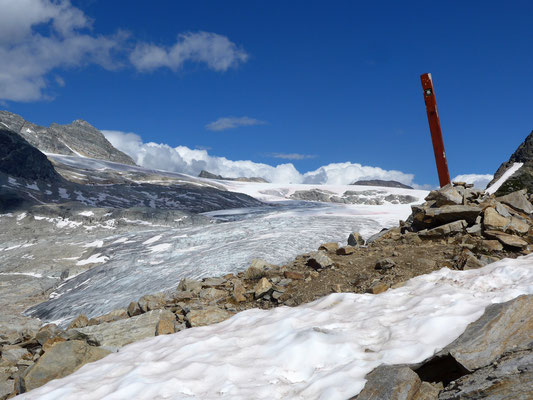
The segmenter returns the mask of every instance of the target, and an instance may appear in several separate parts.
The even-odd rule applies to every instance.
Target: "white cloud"
[[[45,77],[50,71],[62,67],[71,67],[93,63],[112,70],[116,66],[112,58],[112,53],[121,47],[126,35],[122,33],[111,36],[92,35],[81,31],[91,28],[91,22],[81,10],[71,5],[68,0],[0,0],[0,99],[15,101],[30,101],[46,98],[42,91],[49,85]]]
[[[315,155],[311,155],[295,153],[272,153],[268,156],[275,158],[293,160],[300,160],[314,158],[317,156]]]
[[[233,129],[238,127],[245,126],[263,125],[267,122],[245,116],[243,117],[224,117],[217,119],[217,120],[206,125],[205,128],[212,131],[220,131],[229,129]]]
[[[137,164],[149,168],[184,173],[196,176],[203,170],[228,177],[260,177],[276,183],[348,184],[361,179],[372,179],[395,180],[412,186],[414,175],[392,170],[384,170],[378,167],[366,166],[350,162],[330,164],[309,172],[302,174],[290,163],[273,166],[247,160],[233,161],[223,157],[210,156],[206,150],[195,150],[182,146],[173,148],[165,144],[144,143],[138,134],[116,131],[104,130],[103,133],[114,146],[132,157]]]
[[[185,62],[190,61],[200,63],[205,63],[211,69],[218,71],[225,71],[242,63],[248,61],[248,54],[225,36],[209,32],[190,32],[179,35],[176,43],[172,46],[168,48],[149,43],[138,43],[130,56],[131,63],[140,71],[149,71],[164,67],[168,68],[174,71],[179,70]]]
[[[482,189],[485,189],[488,183],[493,179],[493,175],[489,174],[461,174],[463,175],[458,175],[451,181],[460,182],[464,182],[474,184],[474,187]]]

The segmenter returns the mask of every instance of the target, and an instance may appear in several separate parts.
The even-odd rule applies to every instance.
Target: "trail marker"
[[[442,187],[451,183],[450,179],[444,146],[440,122],[437,107],[435,93],[432,80],[432,77],[430,73],[421,75],[421,81],[424,93],[424,97],[433,146],[440,186]]]

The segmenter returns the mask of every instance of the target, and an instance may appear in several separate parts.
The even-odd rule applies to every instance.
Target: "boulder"
[[[155,336],[156,335],[157,336],[162,335],[171,334],[176,332],[175,327],[176,320],[175,316],[171,313],[166,313],[161,316],[161,317],[159,321],[156,326]]]
[[[520,218],[516,217],[511,217],[511,219],[510,223],[507,228],[507,232],[514,233],[522,235],[527,233],[529,230],[529,224],[524,220]]]
[[[450,235],[458,233],[463,233],[467,226],[467,222],[464,220],[459,220],[430,229],[424,232],[421,236],[434,237],[438,237]]]
[[[461,205],[463,202],[463,196],[450,184],[449,184],[437,190],[431,191],[425,199],[427,201],[435,200],[435,206],[440,207],[446,205]]]
[[[389,289],[389,285],[383,282],[378,282],[380,281],[373,283],[366,291],[366,293],[375,294],[379,294],[384,292],[388,290]]]
[[[492,230],[486,230],[483,235],[490,239],[496,239],[500,241],[504,246],[509,246],[509,247],[521,249],[527,247],[528,243],[519,237],[514,235]]]
[[[322,251],[317,251],[310,253],[306,265],[316,270],[330,267],[334,265],[334,262]]]
[[[504,250],[503,249],[503,245],[497,240],[482,240],[482,241],[479,246],[479,250],[490,253],[500,251]]]
[[[67,329],[71,329],[80,328],[87,326],[89,321],[88,317],[85,315],[82,314],[77,317],[68,325]]]
[[[202,299],[209,300],[218,300],[228,296],[228,294],[225,290],[221,290],[211,287],[207,288],[200,291],[199,296]]]
[[[251,264],[249,268],[245,271],[244,277],[247,279],[254,280],[259,279],[265,276],[266,272],[270,265],[263,260],[261,259],[253,259]]]
[[[407,366],[387,365],[381,365],[365,376],[367,381],[362,391],[356,397],[357,400],[376,400],[380,399],[395,400],[414,400],[417,393],[421,385],[421,381],[417,374]]]
[[[254,295],[256,299],[260,298],[268,293],[272,288],[272,284],[265,278],[261,278],[261,279],[257,284],[255,287],[254,291]]]
[[[208,287],[221,286],[225,284],[227,280],[223,278],[217,277],[209,277],[211,278],[207,278],[202,281],[202,285],[205,287]]]
[[[13,392],[14,392],[15,387],[14,383],[15,381],[11,379],[7,380],[0,379],[0,399],[2,399],[6,398]]]
[[[20,386],[21,392],[26,392],[41,386],[53,379],[62,378],[74,372],[87,363],[96,361],[108,355],[110,351],[104,349],[91,346],[84,342],[75,340],[58,343],[42,355],[35,364],[27,369],[20,380]]]
[[[527,192],[524,188],[524,190],[517,191],[498,198],[496,200],[511,207],[516,210],[524,213],[529,214],[533,213],[533,206],[526,196]]]
[[[353,246],[362,246],[366,243],[365,242],[361,235],[357,232],[352,232],[349,236],[347,241],[348,245]]]
[[[107,314],[93,318],[90,320],[93,321],[97,324],[116,321],[117,320],[124,319],[128,318],[128,311],[124,309],[116,309],[118,310],[114,310]]]
[[[32,358],[32,354],[28,352],[28,350],[17,345],[10,345],[1,347],[1,353],[2,359],[7,361],[12,364],[16,364],[19,360],[24,359],[28,360]]]
[[[148,337],[156,336],[156,328],[160,320],[165,319],[175,319],[174,314],[167,310],[154,310],[140,315],[125,319],[98,325],[90,326],[84,328],[80,328],[75,330],[90,337],[96,342],[103,346],[120,347]]]
[[[319,251],[322,250],[328,252],[332,252],[332,253],[336,252],[339,247],[338,243],[336,242],[328,242],[330,243],[325,243],[321,245],[318,249]]]
[[[473,371],[493,363],[499,357],[507,351],[527,348],[531,345],[533,328],[533,295],[524,295],[507,302],[490,305],[481,318],[470,324],[462,335],[439,353],[442,354],[450,354],[458,362],[468,370]]]
[[[186,319],[190,327],[194,327],[203,326],[218,323],[223,321],[234,315],[229,311],[213,306],[211,306],[204,309],[196,310],[192,310],[187,314]]]
[[[131,302],[128,307],[127,311],[129,316],[132,317],[142,314],[142,311],[137,302]]]
[[[389,258],[385,258],[376,262],[375,267],[376,270],[386,270],[391,269],[396,266],[396,263],[392,260]]]
[[[44,326],[40,328],[40,329],[36,334],[35,338],[38,342],[38,343],[42,345],[49,339],[53,337],[57,334],[58,330],[58,328],[56,324],[48,324]]]
[[[145,295],[138,300],[138,304],[143,313],[154,310],[162,309],[165,305],[165,301],[162,295]]]
[[[182,279],[178,285],[178,291],[189,291],[194,293],[198,293],[202,288],[202,282],[193,279],[185,278],[183,279]]]
[[[233,290],[232,294],[233,298],[237,303],[246,301],[246,297],[245,296],[246,290],[241,281],[236,279],[233,283]]]
[[[418,230],[427,228],[431,228],[452,222],[461,220],[465,220],[470,225],[474,224],[477,217],[482,211],[480,207],[468,205],[446,205],[438,208],[427,208],[420,206],[412,206],[413,213],[412,216],[413,220],[412,224],[414,228]]]
[[[483,216],[483,226],[485,230],[492,230],[505,231],[507,227],[511,221],[507,218],[502,216],[497,212],[495,208],[491,207],[487,207],[484,211]]]
[[[349,246],[340,247],[342,248],[337,249],[336,254],[339,255],[347,255],[355,253],[356,249],[354,246],[347,245]]]

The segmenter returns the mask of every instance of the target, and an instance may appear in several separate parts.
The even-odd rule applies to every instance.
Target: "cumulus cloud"
[[[267,122],[245,116],[243,117],[224,117],[217,119],[217,120],[206,125],[205,128],[212,131],[220,131],[237,128],[242,126],[246,126],[263,125]]]
[[[149,168],[184,173],[196,176],[203,170],[228,177],[261,177],[275,183],[345,184],[349,184],[359,179],[372,179],[395,180],[412,186],[414,176],[400,171],[382,169],[378,167],[364,166],[360,164],[347,162],[343,163],[333,163],[302,174],[290,163],[273,166],[248,160],[233,161],[223,157],[210,156],[206,150],[194,150],[184,146],[172,147],[165,144],[149,143],[144,143],[138,134],[118,131],[104,130],[103,133],[114,146],[132,157],[137,164]]]
[[[295,153],[272,153],[268,156],[275,158],[291,160],[300,160],[314,158],[317,156],[315,155],[311,155]]]
[[[140,71],[149,71],[164,67],[168,68],[174,71],[178,70],[188,61],[207,64],[208,67],[216,71],[225,71],[242,63],[248,61],[248,54],[225,36],[209,32],[189,32],[179,35],[176,43],[170,47],[159,46],[155,44],[147,43],[138,43],[130,56],[131,63]]]
[[[480,189],[485,189],[488,183],[493,179],[493,175],[489,174],[463,174],[461,175],[457,175],[452,181],[460,182],[464,182],[475,185],[473,186]]]
[[[96,64],[108,69],[116,68],[116,64],[113,60],[113,53],[121,47],[126,35],[120,32],[112,36],[93,35],[88,33],[92,23],[81,10],[75,7],[67,0],[0,0],[0,99],[15,101],[30,101],[45,98],[43,91],[49,84],[46,77],[49,72],[60,67],[72,67],[88,64]],[[61,85],[61,80],[56,83]]]

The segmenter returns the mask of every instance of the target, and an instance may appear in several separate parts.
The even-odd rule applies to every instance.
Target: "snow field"
[[[72,398],[79,400],[114,399],[311,399],[344,400],[359,393],[365,385],[364,376],[380,364],[416,363],[424,360],[450,343],[464,331],[467,325],[480,317],[488,305],[510,300],[522,294],[533,294],[533,255],[514,260],[506,259],[477,270],[461,271],[441,270],[411,279],[402,287],[378,295],[362,294],[333,294],[312,303],[293,308],[283,307],[265,311],[256,309],[243,312],[219,324],[185,330],[172,335],[154,337],[129,345],[99,361],[86,365],[74,374],[47,384],[17,398],[46,400]]]

